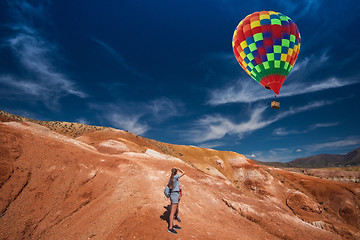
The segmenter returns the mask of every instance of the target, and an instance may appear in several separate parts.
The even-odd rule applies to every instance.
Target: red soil
[[[0,124],[0,209],[0,239],[203,239],[360,239],[359,205],[360,185],[355,183],[326,180],[269,167],[257,165],[240,154],[186,146],[171,145],[140,137],[130,133],[108,128],[81,128],[77,125],[69,132],[64,131],[64,123],[58,123],[55,127],[44,126],[28,122],[16,122],[2,116]],[[168,203],[163,197],[163,190],[173,167],[180,167],[187,173],[181,180],[184,194],[180,204],[181,229],[176,236],[167,232]]]

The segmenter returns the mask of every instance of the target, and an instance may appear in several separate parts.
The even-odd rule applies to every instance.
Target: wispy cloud
[[[244,154],[247,158],[254,159],[265,162],[287,162],[295,159],[301,156],[299,152],[291,148],[276,148],[266,151],[255,151],[251,153],[245,154],[247,153]]]
[[[106,104],[91,104],[90,107],[95,109],[100,112],[103,120],[109,123],[114,127],[129,131],[138,135],[142,135],[172,117],[181,115],[184,107],[182,102],[162,97],[146,102],[139,103],[135,102],[119,102],[116,104],[112,103]]]
[[[230,103],[250,103],[255,102],[266,99],[273,99],[274,94],[269,91],[267,91],[260,86],[255,81],[251,82],[250,79],[243,79],[245,80],[240,80],[235,84],[231,86],[228,86],[222,89],[215,89],[210,92],[210,97],[208,101],[209,105],[218,105]],[[348,79],[340,79],[333,77],[325,80],[312,83],[290,83],[283,86],[280,95],[282,97],[288,97],[320,91],[347,86],[347,85],[358,84],[359,82],[358,80]],[[258,93],[262,90],[261,94]]]
[[[315,70],[324,64],[325,64],[328,62],[329,58],[328,52],[323,52],[320,56],[312,55],[308,57],[305,57],[301,62],[297,61],[289,74],[289,76],[293,75],[296,72],[300,70],[305,72],[306,70],[307,72]]]
[[[341,78],[334,76],[330,76],[324,79],[321,79],[310,82],[307,80],[311,75],[311,79],[324,65],[328,64],[330,57],[326,51],[319,56],[312,55],[303,59],[301,62],[297,62],[294,66],[288,77],[292,81],[286,81],[282,87],[280,94],[281,97],[289,97],[332,89],[339,88],[346,86],[360,83],[360,81],[357,77]],[[232,81],[227,85],[221,88],[210,90],[207,103],[215,106],[230,103],[250,103],[273,98],[274,95],[272,91],[268,91],[255,81],[249,76],[243,74],[238,80]],[[232,65],[234,61],[230,61],[229,53],[220,55],[218,53],[216,60],[220,63],[226,62],[227,64]]]
[[[67,95],[74,95],[82,98],[87,97],[85,93],[78,89],[75,83],[65,73],[60,70],[57,61],[60,57],[56,46],[43,37],[39,30],[35,26],[34,22],[43,22],[43,5],[39,5],[35,7],[26,1],[14,1],[8,2],[9,10],[12,14],[13,18],[13,22],[6,25],[12,30],[13,34],[3,41],[2,47],[9,48],[22,68],[23,74],[13,73],[10,72],[0,75],[0,83],[8,86],[11,94],[31,97],[37,100],[43,101],[45,105],[52,109],[56,108],[59,99]]]
[[[305,0],[307,1],[303,1],[305,5],[304,7],[300,7],[299,9],[303,9],[301,11],[297,13],[297,19],[300,19],[308,14],[312,12],[316,12],[320,5],[319,1],[315,0]]]
[[[117,51],[109,45],[104,42],[99,40],[95,38],[92,38],[93,41],[102,47],[114,57],[121,65],[123,67],[132,74],[141,78],[147,79],[151,78],[146,74],[141,72],[137,69],[128,63],[124,57]]]
[[[298,95],[308,93],[320,91],[330,89],[338,88],[350,85],[359,83],[359,81],[358,80],[350,79],[339,79],[335,77],[331,77],[331,78],[321,81],[310,84],[306,83],[297,83],[291,84],[287,86],[284,86],[284,92],[285,93],[280,96],[286,97]]]
[[[142,114],[123,114],[114,112],[110,113],[110,112],[103,116],[106,118],[107,122],[108,121],[114,126],[123,130],[127,130],[137,135],[142,135],[146,133],[150,128],[150,126],[145,122],[141,122],[141,120]]]
[[[360,136],[350,136],[343,139],[338,139],[321,143],[316,144],[311,144],[299,146],[295,146],[287,148],[275,148],[270,150],[264,151],[255,151],[244,155],[247,157],[266,162],[286,162],[294,160],[298,158],[320,154],[330,152],[328,151],[337,152],[341,152],[344,154],[359,147],[360,147]]]
[[[183,111],[184,104],[182,102],[178,101],[171,100],[165,97],[160,97],[162,98],[158,98],[151,101],[142,108],[148,109],[149,114],[154,118],[155,118],[157,122],[161,122],[173,116],[176,116],[182,113]]]
[[[77,123],[86,124],[90,124],[90,123],[87,119],[83,118],[79,118],[75,120]]]
[[[259,129],[261,129],[281,119],[294,115],[298,113],[315,109],[326,105],[333,104],[335,101],[316,101],[300,107],[292,107],[287,110],[276,115],[270,119],[269,118],[265,119],[264,116],[264,112],[269,107],[261,105],[253,108],[250,113],[249,111],[249,116],[248,120],[240,123],[238,123],[224,116],[220,115],[209,115],[197,121],[194,126],[193,129],[186,133],[188,138],[192,141],[197,143],[201,143],[209,141],[223,138],[227,135],[237,135],[239,139],[243,138],[245,134],[249,134]]]
[[[316,13],[319,8],[321,4],[319,1],[315,0],[307,0],[301,1],[291,0],[286,2],[282,1],[278,1],[277,3],[281,6],[285,7],[288,11],[289,16],[295,16],[295,19],[292,20],[299,20],[309,14],[313,14]]]
[[[320,123],[314,124],[309,127],[309,130],[314,130],[318,128],[323,128],[336,126],[340,124],[339,122],[329,122],[327,123]]]
[[[307,133],[316,129],[320,128],[331,127],[339,125],[341,123],[335,122],[331,123],[319,123],[312,125],[305,129],[301,130],[289,130],[285,128],[278,128],[273,131],[273,133],[274,135],[283,136],[295,134],[302,134]]]
[[[313,152],[325,150],[340,150],[347,147],[353,147],[351,146],[355,147],[353,148],[360,147],[360,137],[358,136],[349,136],[351,137],[347,137],[344,139],[336,140],[317,144],[313,144],[305,146],[304,149],[305,147],[308,151]]]
[[[209,142],[198,144],[195,146],[201,148],[216,149],[217,147],[224,146],[224,142],[219,141],[215,141],[213,142]]]

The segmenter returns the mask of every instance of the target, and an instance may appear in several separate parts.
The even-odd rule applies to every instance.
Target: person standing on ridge
[[[178,212],[178,208],[180,193],[180,184],[179,179],[186,174],[185,173],[184,171],[178,168],[174,168],[171,170],[171,174],[168,185],[170,189],[171,192],[170,197],[171,203],[169,219],[169,223],[168,232],[176,234],[178,233],[173,229],[182,229],[179,226],[174,224],[174,221],[175,213]],[[181,175],[177,174],[177,170],[178,171],[182,174]],[[177,219],[179,222],[179,218],[177,215]]]

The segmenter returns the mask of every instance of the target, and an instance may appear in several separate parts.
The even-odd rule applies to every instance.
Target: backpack
[[[166,186],[164,190],[164,194],[166,198],[169,198],[171,193],[171,188],[170,190],[169,186]]]

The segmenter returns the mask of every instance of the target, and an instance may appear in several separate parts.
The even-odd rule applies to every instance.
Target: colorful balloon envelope
[[[253,13],[245,17],[238,25],[234,32],[232,44],[234,53],[237,60],[243,69],[256,81],[266,88],[273,90],[275,94],[279,94],[282,85],[294,65],[299,53],[301,40],[300,34],[296,25],[290,18],[278,12],[270,11],[263,11]]]

